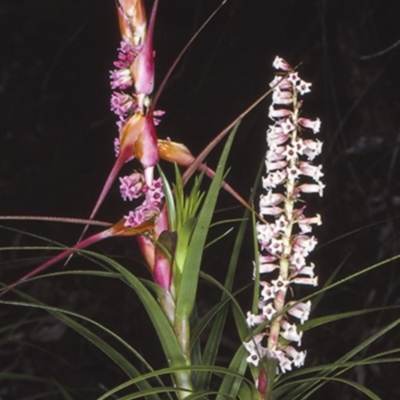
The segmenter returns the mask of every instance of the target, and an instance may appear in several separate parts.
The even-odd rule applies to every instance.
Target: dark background
[[[225,126],[267,89],[273,75],[271,64],[277,53],[296,66],[301,62],[300,75],[313,84],[313,92],[305,98],[304,115],[322,119],[323,161],[327,187],[322,202],[315,201],[325,224],[316,230],[321,246],[313,257],[323,284],[341,263],[341,278],[399,253],[398,217],[400,204],[399,172],[400,114],[399,89],[400,45],[388,48],[400,40],[398,1],[394,0],[229,0],[188,51],[172,76],[159,101],[158,107],[167,111],[158,129],[158,137],[185,143],[196,155]],[[108,76],[120,42],[113,0],[3,0],[0,4],[0,215],[33,215],[87,217],[114,160],[113,140],[117,133],[114,116],[109,110],[110,91]],[[39,313],[41,321],[14,332],[0,349],[0,370],[53,379],[74,390],[74,398],[94,398],[123,380],[120,370],[77,335]],[[69,277],[38,282],[25,286],[28,292],[51,304],[77,311],[107,325],[129,340],[155,365],[163,361],[149,326],[144,339],[139,333],[147,325],[145,313],[134,296],[121,290],[121,285],[90,278]],[[215,0],[160,0],[155,38],[156,62],[156,83],[160,81],[185,43],[220,2]],[[329,292],[315,311],[314,316],[359,309],[399,304],[399,263],[394,261]],[[391,310],[343,321],[305,333],[304,348],[308,349],[307,366],[332,362],[397,317],[399,311]],[[229,162],[231,169],[228,180],[246,198],[265,151],[265,131],[268,124],[266,100],[245,119],[237,136]],[[400,392],[395,364],[359,367],[344,375],[372,389],[384,400],[398,399]],[[79,234],[81,226],[26,221],[2,223],[72,245]],[[10,283],[28,271],[39,259],[22,261],[16,252],[0,252],[0,281]],[[133,239],[114,239],[92,249],[112,255],[137,260],[136,273],[147,276]],[[45,391],[46,384],[4,380],[0,386],[0,396],[7,400]],[[224,254],[230,255],[232,240],[226,237],[217,250],[210,250],[205,256],[205,270],[222,280],[224,276]],[[130,207],[122,202],[115,184],[98,217],[103,220],[116,222]],[[365,357],[400,346],[400,332],[394,330],[361,353]],[[366,397],[343,385],[330,384],[323,396],[327,399],[361,399]],[[1,230],[1,245],[44,244],[19,233]],[[1,327],[26,316],[26,309],[1,308]],[[244,252],[237,285],[243,285],[251,276],[251,253]],[[240,341],[229,329],[221,357],[223,364]],[[219,205],[224,217],[241,215],[241,209],[225,211],[237,204],[224,194]],[[219,297],[201,289],[201,305],[206,309]],[[207,160],[215,166],[221,146]],[[71,268],[83,266],[76,256]],[[243,308],[249,308],[249,298],[243,296]]]

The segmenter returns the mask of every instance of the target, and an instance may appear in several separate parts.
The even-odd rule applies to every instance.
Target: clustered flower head
[[[316,193],[322,196],[323,189],[321,165],[313,164],[314,159],[321,153],[322,143],[314,136],[320,131],[320,119],[311,120],[301,116],[302,96],[311,91],[311,84],[302,80],[294,69],[282,58],[276,57],[272,65],[278,72],[270,84],[272,91],[272,104],[269,109],[269,117],[274,123],[268,127],[266,139],[268,147],[265,160],[267,176],[261,181],[265,192],[260,199],[260,213],[268,223],[257,223],[257,236],[260,248],[259,260],[260,285],[259,314],[247,313],[247,323],[249,327],[265,324],[268,331],[255,334],[252,339],[243,344],[249,353],[247,361],[257,367],[263,358],[277,358],[280,369],[283,373],[292,369],[293,365],[300,368],[304,363],[306,352],[298,350],[301,344],[302,332],[298,326],[308,320],[311,307],[311,301],[305,303],[287,300],[287,294],[293,293],[289,288],[294,284],[317,286],[318,282],[314,270],[314,263],[307,263],[307,258],[317,244],[317,240],[312,234],[312,226],[321,224],[320,215],[307,216],[306,201],[308,194]]]

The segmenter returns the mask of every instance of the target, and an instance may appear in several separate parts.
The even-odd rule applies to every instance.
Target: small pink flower
[[[291,120],[290,118],[286,118],[286,119],[280,122],[280,124],[282,128],[284,133],[287,134],[291,133],[295,128],[295,126]]]
[[[112,89],[120,88],[121,89],[125,89],[133,85],[132,77],[129,69],[120,69],[116,70],[110,71],[111,86]]]
[[[264,287],[263,288],[260,294],[264,302],[266,302],[270,300],[275,298],[275,292],[273,286],[269,283],[265,281],[260,281],[260,285]]]
[[[311,278],[299,277],[295,277],[291,282],[293,283],[305,285],[318,286],[318,277]]]
[[[296,90],[301,94],[299,95],[303,95],[307,93],[311,92],[311,88],[312,84],[304,81],[302,80],[300,80],[296,85]]]
[[[266,319],[271,320],[276,313],[276,309],[273,307],[272,303],[268,303],[267,305],[263,307],[262,312]]]
[[[306,354],[306,352],[305,351],[299,352],[293,347],[291,346],[287,346],[285,350],[286,354],[291,358],[293,363],[296,367],[300,367],[304,365]]]
[[[291,92],[289,91],[283,91],[278,88],[280,87],[278,87],[274,89],[272,96],[272,104],[281,105],[288,105],[292,103],[293,103],[293,96]]]
[[[272,261],[276,261],[276,258],[272,256],[267,256],[259,254],[259,270],[260,274],[270,273],[278,268],[280,267]]]
[[[305,183],[299,186],[298,187],[299,190],[304,193],[318,193],[322,198],[323,192],[324,187],[325,189],[325,185],[319,182],[318,184],[309,184]]]
[[[301,302],[294,305],[290,308],[289,307],[288,313],[294,317],[300,320],[301,325],[302,324],[309,319],[309,317],[311,310],[311,301],[307,301],[306,303]],[[296,302],[292,302],[288,305],[295,303]]]
[[[287,288],[290,282],[289,281],[282,278],[282,276],[279,276],[278,279],[274,280],[271,280],[274,292],[276,293],[281,290],[283,290]]]
[[[281,108],[276,109],[271,105],[269,109],[269,113],[268,115],[270,119],[274,119],[285,118],[289,117],[291,115],[291,111],[287,109]]]
[[[278,56],[276,56],[272,64],[275,69],[285,71],[290,71],[293,69],[289,63],[282,58]]]
[[[319,182],[321,177],[325,176],[322,172],[322,165],[313,165],[308,162],[304,161],[299,162],[299,167],[303,175],[308,176],[312,178],[316,181]]]
[[[311,120],[307,118],[299,118],[299,124],[304,127],[312,130],[314,134],[318,133],[320,131],[321,123],[320,119],[318,118],[315,120]]]
[[[262,324],[265,320],[265,317],[262,315],[257,315],[250,313],[252,312],[247,312],[247,316],[246,321],[248,326],[251,327]]]
[[[285,320],[282,320],[281,325],[283,331],[281,331],[281,336],[287,340],[291,341],[296,342],[300,345],[303,332],[298,332],[295,324],[291,324]]]
[[[142,191],[144,186],[144,179],[143,174],[134,171],[131,175],[119,178],[120,182],[120,189],[123,200],[131,200],[136,199],[142,195]]]

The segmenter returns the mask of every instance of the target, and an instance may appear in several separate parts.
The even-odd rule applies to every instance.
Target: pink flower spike
[[[291,65],[286,61],[282,58],[278,56],[276,56],[272,64],[275,69],[285,71],[290,71],[293,69]]]
[[[299,118],[299,124],[304,127],[312,130],[314,134],[318,133],[320,131],[321,123],[320,119],[318,118],[315,120],[311,120],[307,118]]]

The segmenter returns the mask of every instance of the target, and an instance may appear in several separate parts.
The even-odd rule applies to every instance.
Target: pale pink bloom
[[[298,74],[297,72],[293,72],[289,74],[288,79],[292,84],[292,86],[295,86],[300,79]]]
[[[301,94],[299,95],[303,95],[312,91],[311,90],[312,83],[309,83],[302,80],[296,84],[296,90]]]
[[[285,118],[289,117],[292,113],[290,110],[283,108],[274,108],[272,104],[269,108],[269,113],[268,115],[270,119],[274,119]]]
[[[318,277],[310,278],[300,277],[296,277],[290,281],[293,283],[307,285],[318,286]]]
[[[310,266],[305,266],[300,269],[297,273],[300,275],[305,275],[309,277],[310,278],[314,278],[315,276],[314,270],[315,266],[313,263],[310,263]]]
[[[286,167],[288,163],[286,160],[272,161],[266,160],[265,165],[266,163],[266,168],[267,172],[273,171],[275,170],[279,170]]]
[[[287,226],[288,226],[288,222],[285,215],[281,215],[275,222],[275,231],[278,232],[284,232]]]
[[[299,215],[297,219],[298,225],[301,231],[301,233],[307,233],[311,232],[312,228],[311,224],[321,225],[322,223],[320,214],[316,214],[316,216],[307,218],[302,214],[300,215]]]
[[[300,352],[295,349],[295,348],[291,346],[287,346],[285,350],[286,354],[292,359],[293,363],[296,367],[300,367],[304,365],[306,354],[305,350]]]
[[[294,252],[290,257],[290,262],[292,266],[299,270],[305,266],[306,265],[306,261],[304,255],[299,252]]]
[[[262,308],[262,313],[265,317],[266,319],[271,320],[276,313],[276,309],[273,307],[272,303],[268,303],[267,305]]]
[[[277,238],[273,237],[267,249],[272,255],[279,255],[282,253],[283,249],[283,244],[282,240]]]
[[[272,224],[259,224],[261,223],[257,224],[257,239],[262,249],[267,249],[272,239],[275,234],[275,226]]]
[[[275,298],[275,294],[274,289],[270,283],[265,281],[260,281],[260,285],[264,287],[263,288],[261,292],[261,296],[264,302],[268,302],[267,301]]]
[[[280,124],[285,134],[289,134],[290,133],[295,129],[295,125],[293,123],[290,118],[286,118],[286,119],[280,122]]]
[[[290,71],[293,69],[289,63],[282,58],[278,56],[276,56],[272,64],[274,69],[285,71]]]
[[[310,176],[312,178],[316,181],[319,182],[321,177],[325,176],[324,175],[322,171],[322,165],[316,165],[318,166],[313,165],[308,162],[304,161],[299,162],[299,167],[300,169],[302,174],[306,176]]]
[[[270,128],[267,132],[267,142],[270,147],[284,144],[288,139],[289,138],[288,134],[284,132],[282,127],[279,125],[273,125],[275,126],[270,126]]]
[[[277,193],[273,193],[270,189],[267,194],[262,194],[260,197],[260,207],[265,207],[278,205],[284,201],[285,196],[284,198],[283,194]]]
[[[297,235],[293,242],[293,248],[295,251],[299,247],[303,248],[309,253],[314,250],[314,249],[318,242],[316,238],[314,236],[302,235]]]
[[[283,290],[288,287],[290,283],[289,281],[282,278],[282,276],[279,276],[278,279],[274,280],[271,280],[271,283],[273,287],[274,292],[276,293],[281,290]]]
[[[253,338],[248,342],[243,342],[243,345],[250,354],[248,358],[245,360],[249,363],[251,363],[257,367],[261,358],[265,357],[266,353],[266,349],[262,346],[261,342],[265,335],[266,334],[257,334],[253,336]]]
[[[283,210],[281,207],[275,206],[266,206],[261,208],[260,209],[260,214],[264,216],[270,215],[272,216],[276,216],[282,214]]]
[[[311,310],[311,302],[310,300],[305,303],[301,302],[296,304],[289,309],[288,308],[288,313],[294,317],[300,320],[301,325],[302,324],[309,319],[309,317]],[[292,304],[296,302],[292,302],[288,304]]]
[[[276,348],[275,348],[271,350],[267,350],[267,357],[269,358],[273,358],[278,360],[280,369],[281,369],[282,373],[293,370],[292,369],[292,362],[286,355],[283,351]]]
[[[278,75],[277,74],[269,84],[270,87],[272,88],[276,87],[282,90],[287,90],[292,88],[292,83],[288,81],[288,79]]]
[[[267,177],[262,179],[263,184],[263,188],[267,189],[271,188],[275,188],[276,186],[281,184],[286,179],[287,175],[287,174],[286,170],[277,170],[279,171],[269,173]]]
[[[287,321],[286,320],[282,320],[281,322],[281,326],[283,330],[283,331],[280,332],[281,336],[287,340],[295,342],[299,344],[300,345],[301,344],[301,340],[303,333],[302,331],[298,332],[297,330],[297,326],[295,324],[291,324]]]
[[[287,168],[287,174],[288,178],[293,179],[297,179],[299,176],[301,172],[297,167],[293,166],[289,168]]]
[[[277,161],[281,160],[285,158],[284,154],[283,154],[285,150],[285,146],[282,146],[274,145],[272,146],[271,146],[270,150],[267,151],[266,156],[266,160],[271,161]]]
[[[312,129],[314,134],[318,133],[320,130],[321,122],[319,118],[318,118],[315,120],[311,120],[307,118],[299,118],[299,124],[304,127],[307,128]]]
[[[297,159],[298,157],[297,151],[296,150],[293,146],[289,145],[287,145],[286,147],[285,145],[285,150],[283,153],[283,154],[286,158],[287,161],[293,161]]]
[[[249,311],[248,310],[246,321],[248,326],[251,327],[253,326],[262,324],[265,320],[265,317],[262,315],[257,315],[253,314]]]
[[[293,147],[297,150],[296,151],[299,155],[303,155],[306,148],[305,144],[304,144],[302,139],[300,138],[296,138],[298,139],[294,142],[292,142]]]
[[[325,189],[325,185],[319,182],[320,183],[314,184],[308,184],[306,183],[299,186],[298,187],[299,190],[304,193],[318,193],[322,198],[323,192],[324,187]]]
[[[272,104],[281,105],[288,105],[292,103],[293,103],[293,96],[291,92],[289,91],[283,91],[278,88],[280,87],[278,87],[274,89],[272,96]]]
[[[280,267],[279,266],[271,261],[276,261],[276,258],[272,256],[265,256],[260,254],[259,257],[259,270],[260,274],[269,273],[275,270]]]
[[[303,152],[308,158],[311,162],[317,155],[321,154],[322,148],[322,142],[318,140],[307,139],[302,141],[305,147],[303,151]]]

